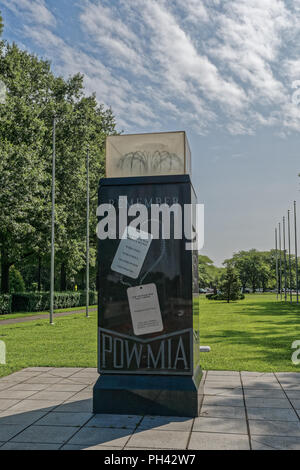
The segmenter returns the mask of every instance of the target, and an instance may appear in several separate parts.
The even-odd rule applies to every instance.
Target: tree
[[[21,274],[20,271],[15,268],[15,266],[11,266],[9,274],[10,282],[10,292],[24,292],[25,290],[25,284]]]
[[[237,270],[236,271],[230,262],[226,267],[226,268],[222,275],[221,280],[220,287],[222,292],[225,296],[228,303],[232,300],[237,300],[239,297],[241,289],[241,285]]]
[[[78,74],[65,80],[61,77],[55,77],[51,71],[49,62],[21,50],[15,45],[0,40],[0,78],[6,85],[8,92],[5,104],[0,106],[0,216],[1,292],[9,292],[9,267],[30,258],[37,264],[41,265],[41,261],[48,262],[50,239],[52,159],[52,125],[54,113],[57,117],[56,204],[56,241],[57,259],[61,265],[62,280],[61,287],[65,288],[67,272],[79,272],[83,265],[84,254],[85,214],[85,156],[88,143],[90,147],[91,203],[91,261],[94,262],[93,249],[96,245],[96,237],[92,228],[95,216],[98,180],[104,173],[104,145],[106,134],[115,133],[115,121],[111,110],[98,105],[94,95],[88,97],[84,96],[83,77]]]
[[[211,281],[211,277],[209,273],[209,267],[213,265],[213,261],[208,257],[204,255],[199,255],[198,271],[199,287],[203,288],[207,287],[210,283]]]
[[[204,255],[199,255],[198,273],[199,283],[199,287],[202,288],[208,287],[214,288],[215,292],[216,293],[221,274],[224,268],[221,268],[214,266],[213,261],[208,257]]]

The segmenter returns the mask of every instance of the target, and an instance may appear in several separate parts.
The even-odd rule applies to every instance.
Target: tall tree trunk
[[[9,271],[10,265],[7,260],[5,254],[4,250],[1,250],[1,293],[9,293]]]
[[[60,290],[62,291],[66,291],[67,278],[66,267],[66,263],[62,261],[61,266],[60,284]]]
[[[38,290],[40,293],[41,289],[41,257],[39,254],[38,259]]]

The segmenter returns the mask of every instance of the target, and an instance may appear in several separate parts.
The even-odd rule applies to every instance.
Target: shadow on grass
[[[274,371],[278,365],[285,362],[287,365],[295,367],[295,371],[300,368],[295,365],[291,362],[291,357],[294,350],[291,348],[293,341],[300,340],[300,305],[287,303],[278,301],[258,301],[251,303],[240,301],[234,305],[234,309],[221,312],[227,315],[231,315],[235,321],[240,316],[241,320],[236,329],[232,328],[222,328],[222,324],[219,329],[210,334],[205,333],[205,341],[214,345],[222,344],[224,350],[228,345],[228,351],[230,346],[240,346],[241,350],[241,356],[240,358],[235,350],[233,360],[234,361],[246,360],[248,371],[250,362],[256,363],[260,361],[265,364],[269,364]],[[249,355],[245,359],[245,348]]]

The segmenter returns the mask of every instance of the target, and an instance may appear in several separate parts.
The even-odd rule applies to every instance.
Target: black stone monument
[[[199,358],[198,251],[186,249],[187,238],[179,237],[174,226],[175,215],[171,212],[170,237],[164,238],[165,214],[160,214],[156,222],[160,237],[143,242],[139,254],[135,258],[135,246],[123,240],[107,238],[98,240],[98,369],[100,376],[93,389],[93,413],[142,414],[178,416],[197,416],[201,397],[199,386],[202,375]],[[116,231],[118,235],[125,207],[120,204],[120,196],[128,211],[134,204],[143,204],[149,211],[148,226],[138,227],[149,234],[153,216],[150,212],[151,205],[180,206],[183,211],[178,216],[184,233],[184,205],[196,204],[197,200],[189,175],[181,175],[108,178],[100,179],[98,204],[112,204],[117,216]],[[128,216],[127,225],[136,217]],[[105,216],[98,216],[98,223],[103,220]],[[189,224],[195,225],[191,217]]]

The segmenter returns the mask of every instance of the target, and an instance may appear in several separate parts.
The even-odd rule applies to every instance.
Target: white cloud
[[[96,91],[98,100],[112,107],[122,127],[126,130],[164,128],[166,120],[178,128],[191,128],[201,134],[221,126],[231,134],[253,134],[256,128],[271,127],[300,131],[300,107],[292,99],[292,82],[300,79],[300,0],[232,0],[228,3],[217,0],[146,0],[120,0],[116,3],[105,0],[85,0],[79,4],[78,24],[83,36],[72,44],[52,27],[56,22],[45,0],[5,0],[4,4],[18,15],[24,15],[24,33],[40,46],[52,61],[57,71],[65,75],[77,72],[84,73],[88,92]]]
[[[19,16],[27,18],[31,22],[32,22],[49,26],[53,26],[57,23],[54,16],[47,7],[44,0],[2,0],[2,3],[9,9]]]

